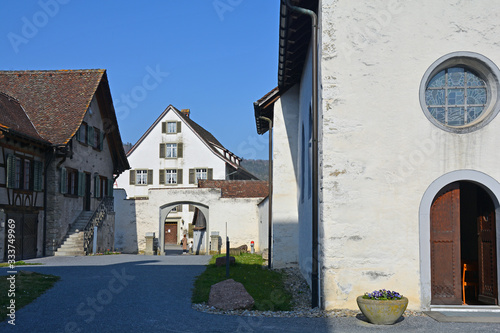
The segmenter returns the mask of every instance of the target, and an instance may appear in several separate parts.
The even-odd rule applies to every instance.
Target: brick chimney
[[[190,116],[190,109],[182,109],[181,111],[185,116],[189,118]]]

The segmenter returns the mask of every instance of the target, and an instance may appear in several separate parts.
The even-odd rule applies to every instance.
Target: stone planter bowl
[[[403,297],[399,300],[378,300],[366,299],[361,296],[357,296],[357,303],[359,308],[363,314],[372,324],[381,325],[390,325],[395,323],[402,315],[406,309],[408,304],[408,299],[405,297]]]

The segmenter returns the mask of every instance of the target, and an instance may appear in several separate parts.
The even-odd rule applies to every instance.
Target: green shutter
[[[183,143],[177,143],[177,158],[182,158],[183,156]]]
[[[42,190],[43,178],[43,163],[40,161],[34,161],[34,165],[33,170],[34,170],[33,175],[33,190],[36,191],[40,191]]]
[[[94,179],[94,197],[96,198],[100,198],[100,178],[99,176],[95,176]]]
[[[108,196],[110,197],[114,197],[113,193],[114,183],[113,179],[108,179]]]
[[[159,152],[160,158],[165,158],[166,154],[166,148],[165,143],[160,143],[160,154]]]
[[[62,194],[66,194],[67,192],[67,171],[65,167],[62,167],[61,169],[60,182],[60,191]]]
[[[189,169],[189,184],[195,184],[195,169]]]
[[[195,207],[194,206],[190,204],[189,207],[189,212],[194,212],[195,211]]]
[[[147,183],[148,185],[152,185],[153,183],[153,170],[147,170]]]
[[[16,160],[14,155],[10,154],[7,157],[7,183],[6,181],[7,188],[14,188],[15,186],[16,163]]]
[[[165,169],[160,169],[159,172],[159,183],[161,184],[165,184]]]
[[[162,128],[162,133],[167,133],[167,124],[166,122],[162,122],[161,124]]]
[[[88,144],[93,147],[95,146],[94,128],[95,127],[90,126],[88,128],[88,134],[89,132],[88,139]]]
[[[136,172],[135,170],[131,170],[129,171],[130,179],[129,184],[131,185],[135,185],[136,176]]]
[[[180,133],[181,131],[181,122],[179,122],[181,121],[177,122],[177,133]]]
[[[177,208],[177,212],[182,212],[183,207],[182,203],[181,205],[178,205]]]
[[[85,190],[84,192],[85,186],[85,174],[82,172],[78,172],[78,196],[82,197],[83,195],[84,197]]]
[[[183,170],[181,169],[177,169],[177,184],[183,184]]]
[[[213,169],[211,168],[210,167],[207,171],[207,180],[213,180]]]

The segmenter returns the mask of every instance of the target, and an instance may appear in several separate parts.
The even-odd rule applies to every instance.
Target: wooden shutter
[[[160,143],[159,154],[160,158],[165,158],[166,154],[166,148],[165,143]]]
[[[108,196],[113,197],[114,197],[113,190],[114,186],[114,182],[113,179],[108,179]]]
[[[183,169],[177,169],[177,184],[183,184]]]
[[[183,207],[182,203],[181,205],[178,205],[177,208],[177,212],[182,212],[183,208]]]
[[[189,169],[189,184],[195,184],[195,169]]]
[[[161,124],[162,128],[162,133],[167,133],[167,124],[166,122],[162,122]]]
[[[13,188],[15,187],[16,165],[16,159],[14,155],[10,154],[7,157],[7,184],[6,182],[7,188]]]
[[[62,194],[66,194],[67,192],[67,171],[65,167],[63,167],[61,168],[60,181],[60,191]]]
[[[99,132],[99,136],[98,149],[102,151],[103,149],[104,136],[104,132],[100,131]]]
[[[129,173],[129,184],[131,185],[135,185],[136,175],[136,171],[134,170],[130,170]]]
[[[179,122],[181,121],[177,122],[177,133],[180,133],[181,131],[181,122]]]
[[[458,305],[462,304],[461,275],[460,228],[460,191],[458,183],[454,183],[447,186],[439,197],[435,199],[431,207],[430,217],[431,223],[430,237],[431,247],[431,304],[436,305],[444,304],[451,305],[455,304]]]
[[[494,206],[489,197],[486,193],[482,192],[478,200],[478,207],[479,215],[477,221],[478,233],[479,275],[479,282],[478,301],[492,305],[498,305],[497,267],[496,250],[496,234],[495,225],[496,221],[495,217]]]
[[[214,169],[211,168],[207,169],[207,180],[213,180],[213,170]]]
[[[87,140],[87,144],[93,147],[94,145],[94,128],[92,126],[88,126],[88,133]]]
[[[43,163],[40,161],[36,161],[35,159],[33,170],[34,170],[33,175],[33,190],[36,191],[40,191],[42,190],[43,178]]]
[[[100,198],[100,178],[99,176],[95,176],[94,179],[94,197],[96,198]]]
[[[152,185],[153,183],[153,170],[147,170],[147,183],[148,185]]]
[[[165,184],[165,169],[160,169],[159,172],[159,183],[161,184]]]
[[[182,158],[183,156],[183,143],[177,143],[177,158]]]
[[[189,207],[189,212],[194,212],[195,211],[195,207],[194,206],[190,204]]]
[[[83,197],[85,193],[85,174],[82,172],[78,172],[78,196],[79,196]]]

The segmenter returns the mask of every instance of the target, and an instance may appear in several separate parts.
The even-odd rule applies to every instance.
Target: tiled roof
[[[26,114],[23,108],[17,100],[10,96],[0,91],[0,129],[18,135],[29,137],[48,144],[39,134]]]
[[[269,195],[269,186],[267,181],[243,180],[199,180],[198,185],[199,188],[221,188],[221,197],[232,198],[263,198]]]
[[[27,115],[42,138],[56,145],[66,144],[76,132],[80,125],[100,82],[106,71],[102,69],[94,69],[90,70],[52,70],[40,71],[36,70],[24,71],[0,71],[0,90],[17,99],[24,108]]]
[[[222,144],[209,132],[206,130],[201,126],[195,122],[189,117],[184,114],[186,113],[181,112],[176,109],[176,110],[180,117],[186,121],[193,129],[194,131],[198,133],[205,142],[212,146],[215,144],[222,148],[224,148]]]

